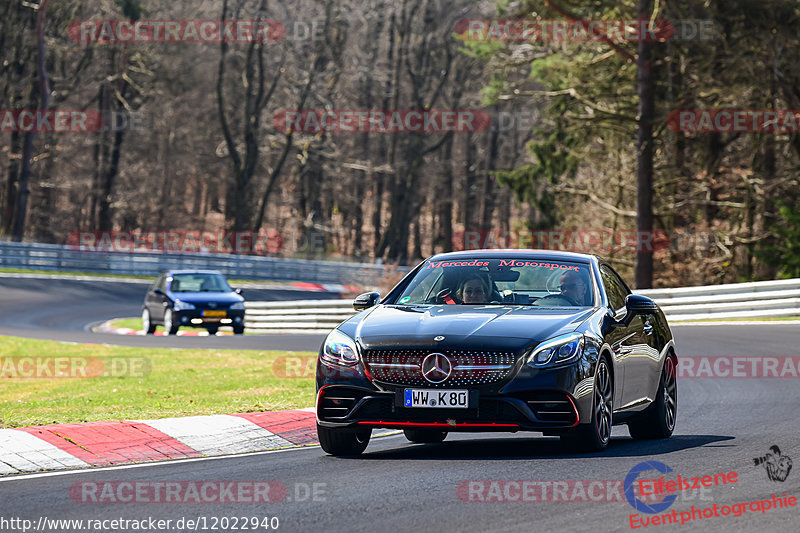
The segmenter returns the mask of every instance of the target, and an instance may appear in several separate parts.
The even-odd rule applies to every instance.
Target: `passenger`
[[[567,271],[560,277],[560,287],[561,295],[566,297],[577,305],[581,306],[588,305],[591,300],[590,290],[590,286],[583,274],[575,271]]]
[[[481,276],[475,275],[471,275],[461,282],[456,294],[457,298],[464,304],[484,304],[488,302],[489,289],[487,283]]]

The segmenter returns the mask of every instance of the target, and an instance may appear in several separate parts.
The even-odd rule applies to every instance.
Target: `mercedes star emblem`
[[[444,354],[438,353],[431,353],[423,359],[421,368],[423,377],[428,381],[432,383],[440,383],[445,381],[450,375],[452,371],[452,366],[450,361]]]
[[[434,336],[434,341],[439,342],[444,340],[445,338],[445,337],[440,335],[435,337]]]

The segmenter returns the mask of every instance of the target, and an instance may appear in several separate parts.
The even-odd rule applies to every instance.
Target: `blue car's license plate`
[[[469,390],[446,390],[424,389],[404,389],[404,407],[413,408],[461,408],[465,409],[469,408]]]

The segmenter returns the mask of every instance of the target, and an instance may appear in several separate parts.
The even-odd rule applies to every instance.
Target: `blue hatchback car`
[[[221,326],[231,326],[235,334],[242,334],[245,328],[244,321],[245,307],[241,289],[232,289],[225,278],[219,271],[205,270],[169,270],[161,273],[147,292],[142,311],[143,330],[149,334],[154,333],[157,326],[162,325],[169,335],[175,335],[181,327],[206,328],[211,335],[216,334]]]

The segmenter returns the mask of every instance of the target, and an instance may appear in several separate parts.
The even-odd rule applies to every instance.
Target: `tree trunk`
[[[8,172],[8,179],[6,188],[5,209],[4,207],[2,230],[0,234],[10,233],[13,227],[14,215],[16,206],[17,192],[17,186],[19,178],[21,153],[22,149],[22,136],[16,131],[12,131],[10,135]]]
[[[637,162],[637,215],[636,219],[638,235],[652,235],[653,225],[653,208],[652,204],[653,188],[653,147],[652,124],[654,116],[654,97],[651,54],[653,44],[642,38],[638,44],[638,55],[637,62],[639,103],[638,109]],[[637,289],[651,288],[653,280],[653,251],[637,245],[635,273],[635,284]],[[650,0],[639,0],[639,20],[648,20],[650,16]]]
[[[499,147],[499,128],[494,128],[489,133],[489,147],[487,165],[485,170],[484,189],[481,204],[481,220],[480,225],[482,230],[488,230],[492,228],[493,214],[495,206],[496,184],[495,179],[492,173],[496,169]],[[499,107],[496,106],[494,110],[499,111]]]
[[[22,167],[19,178],[18,190],[12,235],[13,241],[20,242],[24,235],[30,186],[31,165],[33,153],[33,140],[36,133],[32,131],[25,134],[23,143],[22,160]],[[37,74],[37,80],[40,96],[39,110],[46,110],[49,105],[49,99],[50,93],[45,61],[46,57],[44,30],[46,23],[46,12],[48,0],[41,0],[38,9],[36,26],[38,51]]]
[[[453,175],[452,158],[454,138],[450,137],[445,143],[443,149],[442,160],[443,168],[439,179],[436,183],[436,194],[437,210],[436,217],[438,222],[436,236],[434,243],[434,252],[448,252],[453,250],[453,231],[452,227],[453,211]]]
[[[475,180],[473,170],[475,150],[472,134],[464,135],[464,149],[465,153],[464,160],[464,180],[463,199],[460,208],[460,217],[465,231],[477,230],[482,228],[476,227],[475,190],[474,192]]]

